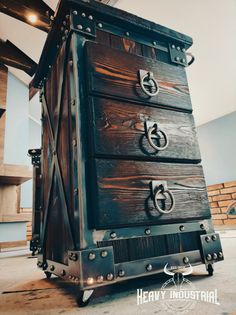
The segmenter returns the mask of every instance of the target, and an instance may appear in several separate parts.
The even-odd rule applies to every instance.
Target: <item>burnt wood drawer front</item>
[[[169,107],[183,110],[192,111],[191,103],[185,69],[181,67],[170,65],[148,58],[133,55],[99,44],[91,42],[86,42],[86,49],[88,68],[88,73],[89,91],[93,93],[105,94],[115,98],[128,99],[147,104],[159,104],[159,106]],[[145,91],[156,94],[152,96],[147,95]],[[157,87],[159,87],[159,93],[157,93]],[[142,87],[141,81],[143,84],[143,90]]]
[[[91,101],[92,102],[93,145],[94,153],[100,155],[126,156],[153,159],[180,160],[184,161],[189,160],[196,163],[201,161],[195,129],[194,120],[191,114],[152,107],[140,105],[136,105],[98,97],[94,97]]]
[[[169,164],[152,162],[130,161],[114,160],[96,159],[93,161],[96,175],[93,196],[93,217],[95,228],[107,228],[127,226],[181,222],[191,219],[201,219],[210,217],[210,212],[202,168],[200,165],[182,164]],[[172,206],[174,206],[172,212],[166,213],[160,211],[170,211]],[[161,191],[161,185],[164,185],[165,192]],[[155,200],[160,210],[156,207]]]

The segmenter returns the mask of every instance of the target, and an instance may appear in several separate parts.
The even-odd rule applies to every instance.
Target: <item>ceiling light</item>
[[[35,14],[29,14],[27,18],[29,21],[30,22],[33,24],[35,24],[37,22],[38,18]]]

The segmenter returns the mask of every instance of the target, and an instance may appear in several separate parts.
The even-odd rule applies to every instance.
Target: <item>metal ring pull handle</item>
[[[154,77],[153,73],[149,71],[141,70],[139,70],[139,77],[140,85],[144,93],[151,97],[156,96],[159,92],[160,88],[158,83]]]
[[[156,122],[152,122],[148,121],[146,123],[146,128],[147,138],[150,145],[156,150],[161,151],[165,150],[168,146],[169,145],[169,141],[167,136],[165,132],[163,130],[159,129],[158,125]],[[160,135],[161,133],[165,141],[165,145],[163,146],[157,146],[153,141],[153,139],[160,139],[159,133]]]
[[[175,205],[175,201],[173,193],[167,188],[167,184],[166,182],[156,181],[152,181],[153,203],[154,202],[155,207],[159,212],[163,214],[167,214],[171,213],[174,209]],[[166,200],[167,198],[168,197],[169,197],[171,201],[171,207],[170,205],[169,209],[163,209],[159,206],[158,201],[159,200]]]
[[[192,63],[193,65],[193,63],[195,60],[195,58],[192,53],[188,52],[186,52],[186,56],[190,56],[191,58],[189,62],[188,61],[187,66],[190,66]]]

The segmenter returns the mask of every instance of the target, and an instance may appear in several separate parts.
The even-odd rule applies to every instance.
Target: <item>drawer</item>
[[[114,98],[124,99],[128,99],[136,102],[148,104],[153,104],[164,107],[169,107],[177,109],[191,111],[192,109],[188,86],[185,69],[183,67],[171,65],[149,58],[134,55],[92,42],[86,42],[86,55],[87,65],[88,85],[89,93],[95,93],[108,95]]]
[[[150,162],[115,160],[96,159],[92,161],[92,166],[95,176],[90,180],[93,180],[92,185],[92,209],[93,227],[98,229],[103,228],[109,228],[127,226],[159,224],[167,223],[182,222],[193,219],[202,219],[210,217],[210,212],[202,168],[200,165],[182,164],[170,164]]]
[[[200,161],[200,154],[196,134],[194,120],[191,114],[140,105],[121,102],[114,100],[95,97],[91,100],[92,114],[92,125],[93,127],[92,146],[94,154],[101,155],[132,157],[154,159],[190,160],[195,163]]]

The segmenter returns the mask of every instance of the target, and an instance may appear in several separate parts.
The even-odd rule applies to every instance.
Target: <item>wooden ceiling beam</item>
[[[33,76],[35,72],[37,67],[37,63],[36,63],[29,57],[12,43],[9,41],[4,41],[0,39],[0,62],[3,64],[17,68],[26,72],[28,75]]]
[[[51,24],[51,20],[54,16],[54,12],[44,1],[40,0],[35,1],[29,0],[0,0],[0,12],[1,12],[22,21],[26,23],[43,31],[48,32],[50,28]],[[37,18],[35,22],[30,21],[29,16],[34,14]]]

